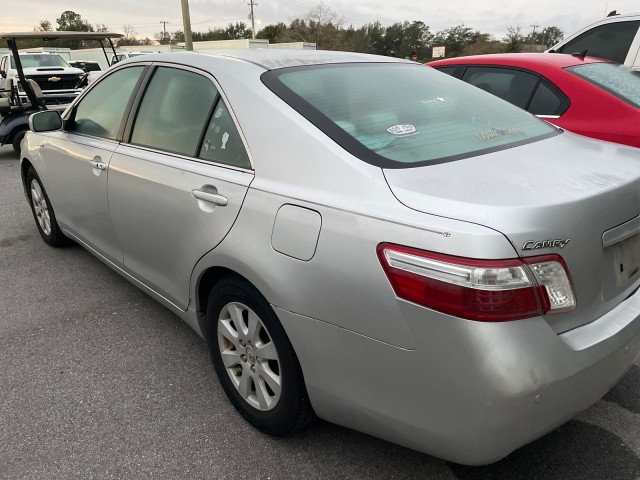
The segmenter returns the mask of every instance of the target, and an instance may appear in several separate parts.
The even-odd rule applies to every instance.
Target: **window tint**
[[[211,81],[204,76],[188,71],[165,67],[161,67],[156,70],[146,90],[139,109],[132,132],[131,143],[191,156],[195,155],[199,140],[217,93],[216,89]]]
[[[445,73],[452,76],[458,66],[442,66],[440,67],[433,67],[437,70],[441,72]]]
[[[224,102],[220,99],[215,109],[209,125],[205,134],[199,156],[204,159],[244,168],[251,168],[250,161],[239,133]]]
[[[561,115],[566,110],[567,104],[566,100],[550,87],[543,81],[538,86],[535,92],[528,109],[529,112],[536,115]]]
[[[125,109],[144,67],[140,66],[122,69],[102,79],[80,102],[72,114],[69,131],[76,133],[110,139],[116,139]]]
[[[539,81],[539,77],[522,71],[503,68],[481,67],[468,67],[463,75],[462,80],[481,89],[493,94],[521,108],[526,108],[534,89]]]
[[[397,63],[381,64],[361,64],[323,65],[276,69],[262,74],[262,81],[273,91],[345,149],[362,160],[383,168],[403,168],[452,161],[539,140],[559,133],[554,128],[519,109],[464,83],[420,65]]]
[[[621,64],[625,61],[627,55],[631,44],[637,32],[640,25],[640,21],[630,21],[626,22],[615,22],[599,26],[592,29],[573,39],[557,50],[557,52],[571,54],[587,50],[587,54],[591,56],[603,58],[611,60]]]
[[[634,71],[625,66],[609,63],[594,63],[570,67],[566,69],[572,73],[583,78],[588,81],[611,93],[626,102],[636,107],[640,107],[640,72]]]

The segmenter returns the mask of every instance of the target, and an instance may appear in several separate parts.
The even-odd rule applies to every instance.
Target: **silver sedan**
[[[231,402],[252,425],[267,433],[280,435],[305,427],[315,416],[462,464],[491,463],[553,429],[601,398],[634,363],[640,344],[640,150],[584,138],[560,130],[487,93],[412,62],[350,53],[246,50],[203,54],[157,54],[121,62],[86,90],[61,117],[56,111],[36,113],[22,145],[21,166],[25,190],[42,238],[55,248],[74,240],[182,318],[208,342],[215,371]]]

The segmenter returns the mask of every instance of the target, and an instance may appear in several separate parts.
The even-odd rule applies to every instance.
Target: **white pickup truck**
[[[618,15],[615,11],[610,13],[608,17],[592,24],[584,28],[555,45],[548,50],[549,53],[563,53],[567,54],[582,53],[592,56],[608,59],[627,66],[635,70],[640,70],[640,14]]]
[[[27,80],[31,79],[35,81],[42,92],[42,100],[47,106],[64,105],[69,104],[81,91],[86,76],[82,69],[71,67],[66,60],[56,53],[42,52],[29,52],[27,53],[20,53],[19,57]],[[17,88],[21,102],[25,104],[30,102],[19,81],[15,60],[11,54],[5,54],[0,59],[0,96],[10,97],[12,88]]]

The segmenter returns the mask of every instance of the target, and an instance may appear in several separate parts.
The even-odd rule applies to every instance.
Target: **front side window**
[[[217,90],[211,81],[205,77],[194,72],[168,67],[159,67],[155,72],[146,90],[136,117],[130,143],[190,156],[195,156],[200,138],[217,94]]]
[[[121,69],[104,78],[91,89],[75,108],[70,118],[68,131],[79,134],[116,140],[128,102],[145,67],[137,66]]]
[[[622,64],[624,63],[630,47],[638,31],[640,25],[640,21],[628,21],[624,22],[614,22],[593,28],[571,40],[557,50],[560,53],[572,54],[586,51],[587,55],[607,59]]]
[[[322,65],[276,69],[265,73],[261,77],[265,85],[345,149],[362,160],[386,168],[404,168],[456,160],[539,140],[557,134],[558,130],[512,105],[469,85],[420,65],[397,63]]]
[[[640,108],[640,72],[634,71],[625,66],[611,63],[592,63],[565,68],[566,70],[611,93],[627,103]]]

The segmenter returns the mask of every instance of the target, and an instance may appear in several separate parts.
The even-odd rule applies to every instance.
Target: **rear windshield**
[[[431,68],[416,64],[389,63],[322,65],[276,69],[262,75],[263,83],[349,152],[369,163],[386,168],[405,168],[439,163],[475,156],[532,142],[557,134],[557,129],[503,100]]]
[[[634,71],[627,67],[622,65],[607,63],[594,63],[565,68],[570,72],[611,93],[627,103],[640,108],[640,72]]]
[[[20,55],[20,60],[23,68],[53,67],[58,67],[69,68],[69,64],[59,55],[52,55],[45,54],[41,55]],[[14,57],[11,57],[11,64],[12,68],[16,68]]]

